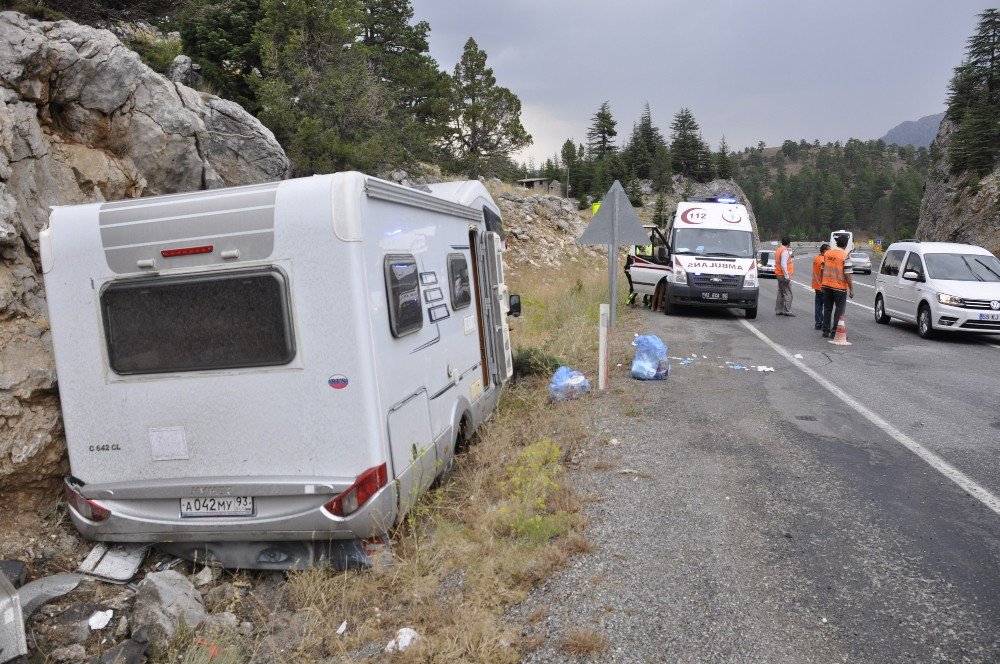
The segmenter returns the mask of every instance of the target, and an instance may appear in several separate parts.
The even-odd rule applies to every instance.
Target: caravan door
[[[490,297],[490,327],[488,335],[494,348],[497,382],[504,383],[512,376],[513,368],[509,328],[507,322],[507,315],[509,311],[509,293],[504,278],[500,236],[492,231],[484,234],[486,247],[485,257],[488,286]]]

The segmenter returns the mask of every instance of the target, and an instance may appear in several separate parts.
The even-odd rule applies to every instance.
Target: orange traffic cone
[[[851,342],[847,341],[847,334],[845,316],[841,316],[838,322],[837,328],[834,339],[830,340],[829,343],[843,346],[852,345]]]

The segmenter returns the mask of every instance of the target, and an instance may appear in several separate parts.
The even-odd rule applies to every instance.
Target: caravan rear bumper
[[[260,553],[277,548],[286,552],[289,558],[321,559],[353,556],[361,540],[385,534],[395,522],[397,514],[396,483],[389,483],[355,512],[346,517],[335,517],[321,507],[337,494],[310,494],[301,489],[293,495],[255,495],[255,515],[244,517],[180,517],[180,497],[127,498],[87,496],[94,502],[110,511],[110,516],[101,521],[93,521],[84,517],[71,507],[69,511],[73,523],[83,536],[92,540],[114,542],[150,543],[188,557],[180,552],[206,548],[223,566],[244,567],[250,550]],[[233,495],[254,495],[253,488],[235,488]],[[302,543],[298,548],[275,543]],[[281,569],[280,565],[265,565],[265,569]]]

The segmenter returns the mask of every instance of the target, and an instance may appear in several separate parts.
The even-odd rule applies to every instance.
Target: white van
[[[322,563],[342,567],[364,564],[386,544],[385,534],[451,461],[456,449],[491,415],[512,370],[507,316],[520,314],[520,299],[506,291],[501,254],[504,240],[499,209],[480,182],[441,183],[427,193],[352,172],[260,185],[54,209],[40,242],[70,463],[65,489],[73,522],[84,536],[100,541],[152,543],[174,555],[241,568],[285,569]]]
[[[874,307],[876,323],[887,324],[893,318],[916,323],[918,334],[924,338],[933,337],[937,331],[985,333],[1000,333],[1000,260],[986,249],[975,245],[911,240],[893,243],[889,246],[876,277],[876,293]]]
[[[748,210],[733,197],[692,197],[679,203],[674,217],[664,236],[666,246],[647,276],[637,276],[636,265],[632,265],[632,278],[659,284],[663,293],[661,305],[665,314],[675,313],[677,305],[742,308],[747,318],[754,319],[757,314],[759,289],[756,256],[756,245]]]

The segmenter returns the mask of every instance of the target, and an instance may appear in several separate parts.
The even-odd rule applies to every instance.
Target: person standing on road
[[[830,248],[829,243],[823,243],[819,249],[819,254],[813,259],[812,276],[812,287],[814,291],[815,301],[815,329],[822,329],[824,310],[824,296],[822,283],[824,255]]]
[[[781,244],[776,251],[775,260],[775,273],[778,284],[778,290],[775,311],[776,315],[782,316],[796,316],[791,311],[793,296],[791,284],[791,280],[794,270],[792,257],[789,249],[790,239],[787,235],[781,238]]]
[[[845,313],[847,296],[854,299],[854,292],[852,278],[853,267],[849,255],[845,250],[847,246],[848,239],[846,235],[836,237],[837,248],[828,250],[824,255],[822,282],[824,297],[824,306],[822,332],[825,339],[833,336],[833,329]]]

